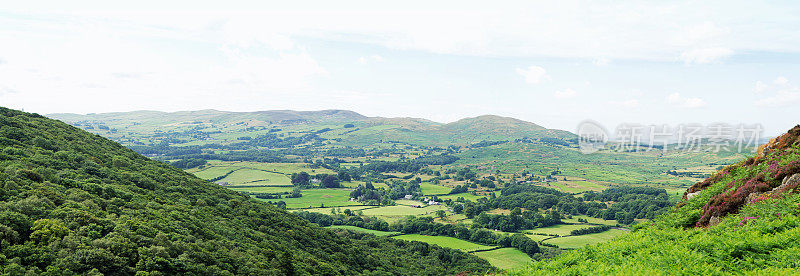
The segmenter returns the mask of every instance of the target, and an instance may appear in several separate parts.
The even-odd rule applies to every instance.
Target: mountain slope
[[[454,274],[466,271],[484,272],[491,270],[487,262],[464,253],[438,247],[352,233],[335,234],[269,205],[209,183],[162,163],[150,160],[114,142],[42,116],[0,108],[0,240],[0,270],[11,275],[47,272],[51,275],[96,272],[113,275],[151,275],[148,273],[222,275],[241,274],[262,275],[309,274],[344,275],[363,274]]]
[[[632,233],[610,242],[589,247],[563,255],[552,261],[536,263],[527,268],[514,271],[511,275],[566,274],[667,274],[683,275],[734,274],[744,273],[786,275],[800,273],[800,196],[797,192],[800,185],[800,125],[762,147],[756,155],[719,171],[711,177],[691,187],[676,210],[641,226]]]

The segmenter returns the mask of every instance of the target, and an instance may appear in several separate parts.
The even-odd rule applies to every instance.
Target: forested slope
[[[423,244],[350,233],[335,234],[278,209],[207,182],[162,163],[150,160],[118,144],[55,120],[0,107],[0,262],[1,272],[13,275],[31,274],[64,275],[98,272],[110,275],[191,274],[208,275],[359,274],[454,274],[466,271],[482,273],[491,269],[487,262],[461,252]]]
[[[573,275],[620,274],[658,275],[663,274],[689,275],[748,274],[788,275],[800,273],[800,193],[800,125],[758,149],[755,156],[724,168],[709,178],[696,184],[687,191],[683,200],[675,210],[653,221],[642,225],[632,233],[610,242],[592,246],[560,256],[554,260],[534,263],[527,268],[513,271],[512,275],[565,274]]]

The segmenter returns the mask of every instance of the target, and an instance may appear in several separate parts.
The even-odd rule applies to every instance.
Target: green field
[[[476,252],[473,254],[486,260],[495,267],[505,270],[520,267],[532,262],[534,260],[523,252],[515,248],[500,248],[495,250]]]
[[[607,187],[593,182],[582,180],[569,180],[567,181],[558,181],[549,183],[555,188],[564,192],[571,193],[580,193],[588,191],[601,191]]]
[[[266,186],[262,186],[260,187],[230,187],[230,189],[239,192],[263,193],[278,193],[291,192],[293,188],[294,187],[282,187]]]
[[[394,238],[409,241],[418,241],[437,245],[448,248],[460,250],[468,252],[479,250],[485,250],[490,249],[496,246],[490,246],[482,245],[466,241],[451,237],[443,236],[428,236],[416,234],[408,234],[392,237]]]
[[[292,185],[291,180],[285,175],[246,168],[242,168],[233,172],[226,177],[220,180],[222,182],[226,182],[230,183],[234,186],[241,185],[261,185],[265,186],[284,185]]]
[[[555,234],[560,236],[564,236],[569,235],[572,230],[574,230],[592,227],[592,225],[584,224],[560,224],[551,226],[548,227],[538,228],[526,231],[526,233],[535,234],[539,233],[546,234]]]
[[[545,239],[549,238],[553,237],[552,236],[536,234],[524,234],[533,240],[539,242],[540,242]]]
[[[341,182],[342,187],[354,188],[358,187],[360,185],[364,186],[366,182],[360,181],[353,181],[349,182]],[[390,187],[385,183],[373,182],[373,187],[378,188],[382,188],[387,189]]]
[[[399,232],[391,232],[374,230],[362,228],[354,226],[344,225],[336,225],[332,226],[329,226],[324,228],[333,229],[344,229],[371,234],[378,236],[388,236],[400,234]]]
[[[198,177],[206,180],[215,178],[220,177],[238,168],[239,167],[223,166],[215,166],[211,167],[207,167],[203,169],[191,169],[186,171],[191,173]]]
[[[362,203],[349,201],[351,191],[343,189],[310,189],[302,191],[302,197],[298,198],[284,198],[280,200],[285,202],[288,209],[312,208],[327,207],[358,205]],[[274,199],[272,200],[265,200],[268,201],[279,201]]]
[[[388,206],[363,210],[363,214],[366,216],[375,216],[381,218],[390,222],[395,221],[407,216],[420,216],[429,215],[433,216],[437,210],[447,210],[446,206],[438,205],[432,205],[422,208],[416,208],[404,205],[396,205],[394,206]]]
[[[611,229],[605,232],[583,235],[575,236],[561,237],[550,239],[544,242],[544,243],[556,245],[562,248],[579,248],[584,246],[598,243],[607,241],[624,234],[628,232],[627,231],[615,229]]]
[[[476,201],[480,198],[484,198],[488,196],[480,195],[475,195],[468,193],[458,193],[460,194],[455,194],[449,195],[439,196],[439,198],[444,199],[448,199],[455,200],[459,197],[463,197],[466,200],[472,201]]]
[[[442,186],[433,184],[426,182],[420,183],[420,185],[423,195],[445,195],[449,193],[452,189],[447,187]]]
[[[579,217],[580,218],[584,219],[589,223],[594,224],[607,225],[614,226],[618,224],[619,223],[615,220],[606,220],[599,218],[590,217],[585,215],[575,215],[570,219],[562,219],[563,222],[568,223],[581,223],[577,221]]]
[[[336,208],[338,212],[343,212],[347,209],[354,211],[372,208],[376,208],[376,206],[343,206],[341,207],[331,207],[319,208],[303,209],[303,211],[313,212],[318,213],[327,214],[331,214],[331,210]]]

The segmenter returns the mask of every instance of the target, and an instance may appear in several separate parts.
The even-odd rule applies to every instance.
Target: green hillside
[[[621,236],[613,241],[592,246],[559,256],[553,260],[534,263],[527,267],[511,271],[510,275],[564,274],[569,275],[596,274],[613,275],[648,275],[652,274],[697,275],[739,274],[794,275],[800,273],[800,186],[800,125],[758,149],[757,154],[736,164],[723,168],[709,178],[694,185],[685,194],[677,209],[651,222],[642,224],[630,234]]]
[[[105,138],[39,115],[0,108],[0,252],[0,271],[5,275],[70,275],[74,274],[141,275],[181,274],[186,275],[339,275],[456,274],[468,271],[482,273],[493,270],[486,261],[456,250],[350,232],[336,233],[323,229],[296,216],[222,187],[207,182],[166,164],[149,159]],[[137,116],[149,116],[147,112],[139,112]],[[325,116],[337,117],[337,113]]]

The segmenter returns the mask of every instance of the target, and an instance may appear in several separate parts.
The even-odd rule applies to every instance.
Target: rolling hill
[[[497,141],[524,138],[575,138],[573,134],[565,131],[548,129],[533,123],[513,118],[490,115],[467,118],[451,123],[445,124],[417,118],[396,118],[368,117],[348,110],[298,111],[283,110],[250,112],[234,112],[211,110],[173,112],[141,111],[114,113],[86,114],[49,114],[48,117],[63,121],[112,138],[119,138],[126,135],[152,135],[159,132],[176,132],[199,128],[229,132],[241,132],[249,128],[260,127],[296,131],[327,128],[335,130],[345,124],[352,124],[354,128],[344,132],[338,138],[345,140],[345,144],[363,146],[386,141],[391,141],[424,146],[444,146],[456,144],[465,145],[483,141]],[[114,133],[103,133],[113,128]]]
[[[334,233],[272,206],[203,180],[163,163],[154,161],[105,138],[39,115],[0,108],[0,240],[0,270],[7,275],[62,275],[83,274],[134,275],[308,275],[337,275],[456,274],[469,271],[481,273],[493,270],[486,261],[462,252],[420,243],[402,241],[354,233]],[[151,112],[135,112],[125,116],[151,117]],[[338,119],[339,111],[320,115]],[[213,111],[202,111],[209,116],[219,116]]]
[[[529,267],[512,271],[510,275],[562,274],[567,275],[627,275],[631,274],[648,275],[715,275],[728,274],[795,275],[800,271],[800,180],[800,125],[761,147],[756,155],[723,168],[707,179],[696,184],[689,188],[675,210],[651,222],[642,224],[630,234],[609,242],[587,247],[558,257],[551,261],[533,263]]]

